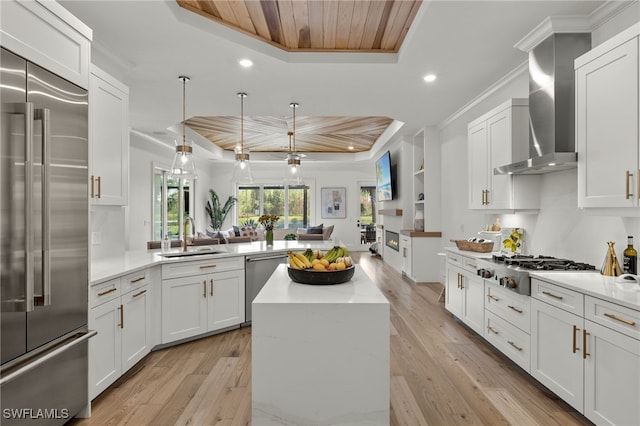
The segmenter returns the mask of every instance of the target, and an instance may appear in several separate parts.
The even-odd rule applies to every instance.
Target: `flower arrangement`
[[[273,230],[275,226],[279,219],[279,216],[266,214],[261,215],[258,220],[263,227],[267,230]]]
[[[510,234],[508,238],[504,239],[502,243],[505,249],[510,249],[511,252],[514,253],[518,252],[520,250],[523,239],[523,232],[520,232],[520,228],[514,228]]]

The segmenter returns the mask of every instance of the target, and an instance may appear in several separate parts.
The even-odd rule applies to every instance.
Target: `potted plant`
[[[219,231],[223,224],[225,219],[232,208],[237,201],[237,198],[229,196],[224,205],[221,205],[219,198],[215,191],[213,189],[209,189],[210,200],[207,201],[205,208],[209,218],[211,228],[215,231]]]

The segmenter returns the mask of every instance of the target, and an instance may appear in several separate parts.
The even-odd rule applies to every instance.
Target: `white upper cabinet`
[[[16,54],[52,72],[85,89],[89,87],[89,71],[92,31],[63,7],[54,1],[32,1],[2,0],[0,6],[0,37],[2,45]]]
[[[576,60],[576,130],[578,157],[578,207],[614,208],[637,207],[639,203],[640,170],[639,149],[639,86],[640,77],[638,65],[640,24],[637,24],[587,53]]]
[[[89,196],[93,205],[127,205],[128,201],[129,137],[129,88],[92,64],[90,79],[89,105],[90,159],[90,169]]]
[[[468,124],[469,203],[469,208],[485,210],[530,210],[539,208],[538,185],[539,180],[537,176],[494,175],[493,168],[526,159],[528,155],[528,99],[511,99]]]

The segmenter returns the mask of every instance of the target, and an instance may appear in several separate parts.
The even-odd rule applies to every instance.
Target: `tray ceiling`
[[[296,151],[304,153],[339,153],[368,151],[380,136],[394,120],[387,117],[350,117],[328,116],[317,117],[297,116],[295,133]],[[289,140],[286,132],[293,131],[292,117],[254,116],[244,118],[244,147],[253,152],[287,152]],[[187,120],[186,125],[205,138],[224,150],[232,151],[240,142],[241,117],[237,116],[227,116],[209,117],[197,116]]]
[[[334,52],[338,51],[392,53],[398,52],[421,4],[421,0],[343,0],[337,1],[305,0],[237,0],[233,1],[213,0],[176,0],[181,7],[256,38],[289,52]]]

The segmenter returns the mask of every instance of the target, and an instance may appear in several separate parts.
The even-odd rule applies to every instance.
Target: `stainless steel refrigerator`
[[[88,340],[92,333],[87,332],[88,280],[88,97],[86,91],[2,48],[0,60],[0,99],[1,103],[0,136],[0,313],[1,317],[0,420],[1,424],[62,424],[85,407],[88,402]]]

